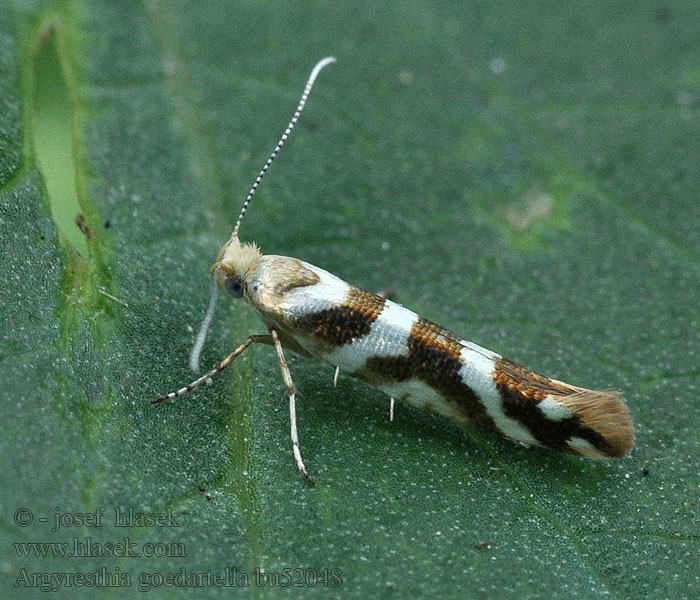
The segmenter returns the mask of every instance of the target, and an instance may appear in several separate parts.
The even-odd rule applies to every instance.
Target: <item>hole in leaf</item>
[[[88,256],[88,249],[84,233],[76,225],[76,216],[82,213],[77,196],[74,165],[72,129],[73,125],[73,109],[60,58],[56,29],[50,28],[40,38],[40,44],[33,63],[34,82],[33,99],[35,113],[33,130],[34,138],[34,147],[37,154],[38,161],[48,192],[54,220],[64,240],[84,256]]]

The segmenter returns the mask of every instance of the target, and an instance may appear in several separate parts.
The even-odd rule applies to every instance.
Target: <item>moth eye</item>
[[[242,281],[237,278],[227,278],[225,281],[225,287],[228,293],[233,297],[238,298],[242,297],[243,293],[243,288]]]

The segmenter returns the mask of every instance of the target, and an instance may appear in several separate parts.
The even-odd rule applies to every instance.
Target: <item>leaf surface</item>
[[[3,597],[44,597],[43,584],[67,599],[92,594],[95,586],[49,578],[46,573],[108,573],[111,597],[123,598],[150,587],[151,598],[323,596],[350,598],[597,598],[692,597],[698,590],[699,409],[700,169],[700,77],[695,3],[587,5],[410,2],[321,4],[147,2],[17,2],[0,9],[0,362],[3,371]],[[302,258],[368,290],[392,288],[398,301],[467,338],[534,369],[578,385],[622,390],[636,421],[637,446],[624,461],[595,462],[524,448],[399,404],[390,423],[388,397],[343,375],[334,389],[332,368],[292,356],[302,452],[319,485],[309,489],[295,470],[289,440],[288,407],[273,351],[253,347],[209,385],[173,402],[151,407],[149,399],[188,383],[187,356],[207,301],[209,267],[229,233],[245,194],[289,118],[312,65],[330,53],[339,61],[322,72],[298,127],[255,198],[240,234],[267,252]],[[221,298],[202,362],[211,365],[263,325],[242,302]],[[26,542],[56,542],[84,552],[87,537],[94,544],[130,543],[142,555],[36,556]],[[117,528],[115,518],[129,511],[164,515],[167,524]],[[80,523],[80,515],[101,515],[102,528]],[[42,140],[55,149],[57,167],[42,152]],[[75,228],[78,211],[90,233]],[[60,191],[67,178],[75,199]]]

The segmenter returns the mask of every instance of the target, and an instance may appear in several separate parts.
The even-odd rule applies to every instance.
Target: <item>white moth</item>
[[[526,445],[535,445],[594,458],[621,457],[634,445],[633,425],[626,404],[616,392],[590,390],[541,376],[453,333],[385,297],[358,289],[327,271],[296,258],[262,254],[256,245],[239,241],[238,233],[243,217],[261,181],[297,121],[319,71],[336,59],[328,57],[315,64],[291,121],[255,181],[241,209],[231,237],[221,249],[211,270],[210,302],[190,357],[191,369],[198,370],[199,358],[214,311],[217,290],[220,286],[235,298],[243,298],[256,310],[267,327],[267,334],[253,335],[206,373],[181,389],[152,400],[153,404],[180,396],[227,367],[248,347],[256,342],[274,346],[289,399],[292,446],[297,468],[308,482],[314,483],[302,460],[296,427],[295,390],[283,348],[322,360],[345,371],[376,386],[391,397],[391,415],[395,398],[501,435]]]

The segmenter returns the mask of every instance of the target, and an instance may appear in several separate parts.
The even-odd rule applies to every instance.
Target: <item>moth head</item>
[[[244,296],[248,276],[257,265],[261,255],[259,248],[254,243],[241,243],[235,234],[221,249],[216,261],[211,268],[212,276],[216,278],[216,282],[221,289],[227,291],[233,298],[240,298]]]
[[[199,360],[209,327],[213,318],[216,303],[217,289],[220,288],[227,291],[230,295],[236,298],[246,297],[246,281],[251,271],[258,263],[262,255],[258,247],[253,244],[239,242],[236,230],[231,237],[221,249],[214,264],[211,268],[211,287],[209,304],[190,355],[190,367],[194,372],[199,370]]]

